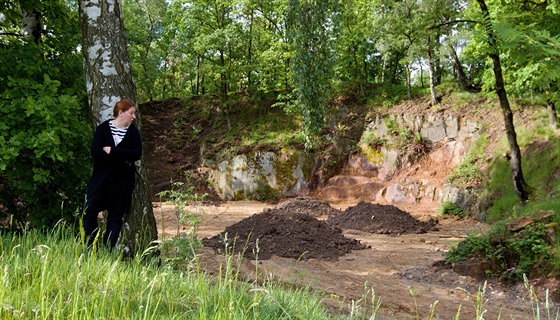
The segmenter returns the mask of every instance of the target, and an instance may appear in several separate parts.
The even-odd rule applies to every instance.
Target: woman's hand
[[[103,151],[107,153],[108,154],[110,154],[111,151],[111,147],[109,146],[105,146],[104,148],[103,146]]]

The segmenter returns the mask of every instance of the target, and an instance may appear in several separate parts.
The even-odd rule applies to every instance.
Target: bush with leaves
[[[91,172],[91,160],[89,155],[90,139],[93,132],[90,114],[87,105],[82,57],[79,47],[81,37],[76,4],[63,1],[3,1],[1,28],[4,32],[0,38],[0,222],[12,222],[11,227],[50,227],[62,219],[69,221],[77,218],[74,214],[84,203],[85,185]],[[22,13],[26,10],[31,11],[41,25],[41,34],[28,35],[22,31]]]
[[[4,80],[0,87],[0,218],[10,217],[11,228],[50,227],[62,219],[70,221],[75,218],[75,213],[83,204],[87,179],[91,172],[91,161],[89,155],[90,140],[92,133],[92,126],[84,97],[85,87],[78,88],[78,84],[83,84],[82,73],[77,71],[73,76],[78,78],[71,84],[64,85],[61,81],[52,77],[68,78],[68,75],[62,76],[56,62],[51,63],[47,60],[37,59],[42,49],[34,44],[1,48],[10,57],[17,52],[22,53],[15,55],[21,59],[26,58],[21,65],[5,64],[0,68],[0,77]]]
[[[493,266],[493,270],[486,270],[490,273],[496,274],[505,280],[518,280],[522,279],[523,275],[527,275],[529,278],[548,273],[554,268],[552,261],[554,258],[553,254],[554,246],[547,234],[547,227],[542,223],[535,223],[524,228],[517,232],[512,232],[507,230],[504,223],[496,223],[488,234],[484,235],[469,235],[467,239],[463,241],[453,250],[448,253],[445,260],[447,264],[471,258],[480,258],[492,262]]]
[[[456,216],[460,218],[464,218],[469,213],[467,212],[456,204],[452,202],[447,201],[443,201],[445,202],[442,202],[437,212],[443,215],[449,215]]]

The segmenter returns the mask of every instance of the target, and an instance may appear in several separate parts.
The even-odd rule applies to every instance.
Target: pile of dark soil
[[[235,224],[227,227],[225,231],[213,237],[203,239],[204,246],[213,247],[216,251],[223,252],[226,247],[236,253],[242,253],[245,258],[266,260],[275,255],[288,258],[301,259],[335,260],[353,250],[365,249],[367,247],[357,240],[348,238],[343,235],[341,229],[334,227],[307,214],[298,212],[294,212],[287,208],[277,208],[264,211],[242,220]]]
[[[413,217],[408,213],[394,206],[389,205],[373,204],[361,201],[354,206],[348,208],[341,214],[329,218],[325,221],[330,225],[345,229],[351,229],[364,231],[372,233],[393,235],[426,233],[428,231],[436,229],[437,221],[432,219],[425,221],[421,221]]]
[[[312,217],[316,217],[325,216],[329,217],[337,215],[343,212],[331,207],[329,203],[325,201],[320,200],[309,197],[296,197],[282,202],[276,205],[275,209],[282,209],[277,212],[281,213],[284,212],[297,213],[301,213],[306,214]]]

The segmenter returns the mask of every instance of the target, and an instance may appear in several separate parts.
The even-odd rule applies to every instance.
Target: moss
[[[313,171],[315,167],[316,159],[316,155],[315,153],[311,153],[305,152],[302,157],[301,169],[303,174],[304,180],[308,182],[310,181],[314,172]]]
[[[384,156],[383,152],[378,149],[365,144],[361,144],[360,147],[362,155],[364,156],[369,163],[376,165],[381,165],[383,162],[383,156]]]
[[[263,201],[278,200],[280,197],[280,192],[277,190],[273,188],[265,181],[260,180],[257,184],[258,184],[257,190],[247,197],[253,200]]]
[[[234,201],[238,201],[245,200],[246,198],[245,194],[243,190],[241,190],[236,192],[235,192],[232,200]]]
[[[274,165],[276,182],[278,190],[286,190],[290,188],[293,184],[295,180],[293,173],[299,162],[299,154],[297,150],[289,149],[282,149],[280,155],[276,156]]]

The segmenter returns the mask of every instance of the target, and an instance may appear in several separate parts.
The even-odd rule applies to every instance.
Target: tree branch
[[[462,23],[474,23],[474,24],[478,23],[478,21],[470,20],[464,20],[460,19],[462,20],[457,20],[444,22],[434,26],[428,27],[428,29],[436,29],[441,27],[453,24]]]
[[[8,32],[4,33],[0,33],[0,36],[9,36],[9,35],[18,37],[22,37],[25,35],[21,34],[14,33]]]

